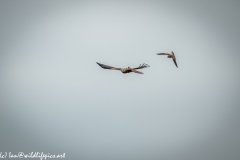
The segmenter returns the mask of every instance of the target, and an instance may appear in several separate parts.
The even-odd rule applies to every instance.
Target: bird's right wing
[[[173,59],[174,62],[177,68],[178,68],[177,61],[176,63],[176,59]]]
[[[140,63],[139,67],[133,68],[134,69],[141,69],[149,67],[151,67],[147,64],[143,63],[142,66]]]
[[[96,62],[98,65],[104,69],[118,70],[121,70],[121,68],[118,68],[106,65]]]

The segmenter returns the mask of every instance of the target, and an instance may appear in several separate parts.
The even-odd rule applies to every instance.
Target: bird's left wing
[[[120,68],[118,68],[106,65],[96,62],[98,65],[104,69],[118,70],[122,69]]]
[[[157,53],[157,55],[170,55],[172,54],[166,53]]]

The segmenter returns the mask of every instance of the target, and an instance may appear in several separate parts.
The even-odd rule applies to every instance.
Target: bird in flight
[[[177,61],[176,63],[176,58],[174,52],[172,50],[171,54],[169,53],[157,53],[157,55],[168,55],[167,58],[172,58],[177,68],[178,68]]]
[[[106,65],[96,62],[98,65],[104,69],[116,70],[120,70],[121,72],[125,74],[128,73],[132,72],[140,74],[144,74],[143,73],[136,70],[141,69],[145,68],[150,67],[149,65],[145,64],[145,63],[141,65],[140,63],[139,67],[133,68],[127,67],[129,68],[118,68]]]

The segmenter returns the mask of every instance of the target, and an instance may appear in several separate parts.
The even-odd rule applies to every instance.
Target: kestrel
[[[137,71],[137,69],[141,69],[145,68],[150,67],[149,65],[145,64],[145,63],[141,65],[140,63],[139,67],[135,68],[129,68],[131,67],[125,68],[118,68],[106,65],[96,62],[98,65],[104,69],[116,70],[120,70],[121,72],[125,74],[128,73],[132,72],[140,74],[144,74],[141,72]]]
[[[157,53],[157,55],[168,55],[168,58],[172,58],[177,68],[178,68],[177,61],[176,63],[176,58],[173,51],[170,53],[172,54],[168,53]]]

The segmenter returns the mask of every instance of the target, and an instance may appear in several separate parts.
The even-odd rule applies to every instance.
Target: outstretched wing
[[[173,59],[174,62],[177,68],[178,68],[177,61],[176,63],[176,59]]]
[[[140,63],[139,67],[133,69],[141,69],[145,68],[150,67],[149,65],[144,63],[144,64],[141,65]]]
[[[170,55],[172,54],[166,53],[157,53],[157,55]]]
[[[117,68],[110,66],[106,65],[96,62],[98,65],[104,69],[118,70],[122,69],[121,68]]]

